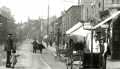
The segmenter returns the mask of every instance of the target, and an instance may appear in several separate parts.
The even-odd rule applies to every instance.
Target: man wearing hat
[[[11,58],[11,52],[15,53],[15,50],[13,40],[12,36],[14,36],[12,34],[8,34],[8,37],[6,41],[5,50],[7,55],[6,66],[7,67],[11,67],[10,56]]]

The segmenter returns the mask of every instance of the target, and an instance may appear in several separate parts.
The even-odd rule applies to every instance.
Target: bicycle
[[[13,68],[14,69],[17,62],[17,57],[21,55],[17,55],[16,53],[12,53],[11,56],[10,63],[11,61],[11,68]]]

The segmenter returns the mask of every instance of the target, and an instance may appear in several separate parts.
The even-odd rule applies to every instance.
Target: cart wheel
[[[73,69],[73,65],[71,64],[72,65],[67,65],[67,69]]]
[[[79,69],[82,69],[83,67],[83,62],[81,57],[80,59],[79,62],[80,60],[79,65]]]

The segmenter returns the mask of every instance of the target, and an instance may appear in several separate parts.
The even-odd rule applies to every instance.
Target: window
[[[114,0],[112,0],[113,5],[114,4]]]
[[[100,8],[101,7],[101,3],[99,1],[98,7]]]
[[[120,0],[112,0],[112,3],[115,4],[120,4]]]
[[[120,0],[117,0],[117,3],[120,4]]]

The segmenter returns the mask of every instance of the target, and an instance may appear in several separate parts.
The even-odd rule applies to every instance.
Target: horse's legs
[[[35,49],[35,54],[36,52],[36,47]]]
[[[40,50],[41,55],[42,53],[41,48]]]
[[[42,49],[39,48],[41,55],[42,53]]]
[[[34,52],[34,47],[33,49],[33,54]]]
[[[35,50],[33,47],[33,52],[34,54]]]
[[[33,48],[33,53],[36,53],[36,48]]]

